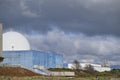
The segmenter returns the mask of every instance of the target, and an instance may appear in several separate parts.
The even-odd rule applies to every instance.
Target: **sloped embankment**
[[[0,76],[16,76],[20,77],[27,76],[40,76],[40,74],[38,74],[26,69],[18,67],[0,67]]]

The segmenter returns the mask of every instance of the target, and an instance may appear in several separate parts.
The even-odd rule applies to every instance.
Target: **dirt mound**
[[[16,76],[20,77],[25,76],[40,76],[40,74],[38,74],[26,69],[18,67],[0,67],[0,76]]]

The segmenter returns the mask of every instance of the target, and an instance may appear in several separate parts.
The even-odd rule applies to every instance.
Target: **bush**
[[[0,57],[0,62],[2,62],[4,58],[2,57]]]

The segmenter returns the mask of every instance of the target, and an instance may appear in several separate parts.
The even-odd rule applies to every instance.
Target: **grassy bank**
[[[73,72],[74,70],[75,74],[75,77],[72,78],[68,77],[57,77],[43,76],[39,74],[37,74],[33,72],[22,68],[17,67],[13,68],[15,67],[0,67],[0,80],[96,80],[96,78],[94,77],[98,76],[99,78],[99,80],[110,80],[110,78],[116,78],[116,77],[120,78],[120,71],[119,69],[115,70],[115,69],[108,72],[98,72],[94,71],[82,70],[78,70],[62,69],[58,69],[60,68],[54,69],[48,69],[51,71],[61,71],[59,72],[63,71],[61,72],[66,71],[71,71]]]
[[[95,77],[90,77],[78,78],[80,77],[75,78],[61,77],[51,77],[39,76],[25,77],[10,77],[2,76],[1,75],[0,80],[96,80]],[[99,80],[110,80],[110,78],[108,77],[99,77]]]

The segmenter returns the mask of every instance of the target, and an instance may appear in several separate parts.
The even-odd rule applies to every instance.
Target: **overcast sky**
[[[0,0],[0,21],[3,25],[4,32],[11,30],[17,31],[21,33],[25,34],[29,41],[31,46],[31,49],[40,50],[50,51],[54,51],[60,54],[64,54],[65,62],[71,62],[76,59],[80,61],[81,62],[89,62],[102,63],[104,59],[108,59],[111,65],[116,65],[116,64],[120,65],[120,12],[120,0]]]

